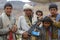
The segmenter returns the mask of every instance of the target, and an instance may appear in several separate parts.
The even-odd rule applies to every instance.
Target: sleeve
[[[10,27],[3,28],[2,18],[0,16],[0,35],[2,35],[6,34],[10,31],[9,28]]]
[[[25,31],[22,30],[21,25],[21,18],[19,17],[17,25],[18,29],[19,30],[15,33],[19,34],[23,34]]]
[[[60,14],[58,14],[56,20],[57,22],[60,21]]]
[[[58,28],[60,28],[60,22],[55,22],[52,24]]]

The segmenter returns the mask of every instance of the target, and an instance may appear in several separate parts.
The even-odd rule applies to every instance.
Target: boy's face
[[[39,12],[38,11],[37,16],[41,17],[39,16],[41,16],[43,15]]]
[[[24,11],[27,16],[31,16],[32,14],[32,10],[30,9],[25,9]]]
[[[57,13],[58,10],[56,8],[52,8],[49,10],[51,14],[52,15],[58,14]]]
[[[4,9],[5,11],[5,12],[9,17],[11,15],[12,9],[10,6],[8,6]]]
[[[45,28],[48,28],[50,26],[50,22],[44,22],[43,24]]]

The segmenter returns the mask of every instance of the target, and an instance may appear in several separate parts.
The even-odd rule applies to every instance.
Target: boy
[[[47,17],[44,17],[43,21],[42,19],[43,26],[41,28],[41,33],[40,31],[41,35],[41,40],[52,40],[52,27],[54,27],[52,23],[54,22],[50,19],[50,18],[46,16]]]
[[[55,4],[50,4],[49,7],[50,15],[48,16],[52,19],[56,21],[55,23],[57,24],[54,24],[54,25],[58,24],[56,22],[59,22],[60,20],[60,14],[58,12],[58,6]],[[56,31],[53,32],[53,40],[58,40],[58,39],[60,35],[59,36],[60,32],[60,29],[56,28],[59,26],[55,26],[57,27],[52,29]]]

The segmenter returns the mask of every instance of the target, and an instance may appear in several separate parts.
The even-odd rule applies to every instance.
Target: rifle
[[[37,23],[42,21],[37,21],[36,24],[32,25],[30,29],[28,31],[29,35],[38,36],[40,36],[40,32],[36,31],[34,31],[35,28],[39,30],[41,30],[40,27],[38,27]]]

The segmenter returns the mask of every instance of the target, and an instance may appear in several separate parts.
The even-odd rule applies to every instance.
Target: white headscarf
[[[25,4],[23,7],[23,11],[25,9],[29,9],[33,10],[33,6],[29,5],[30,4]]]

